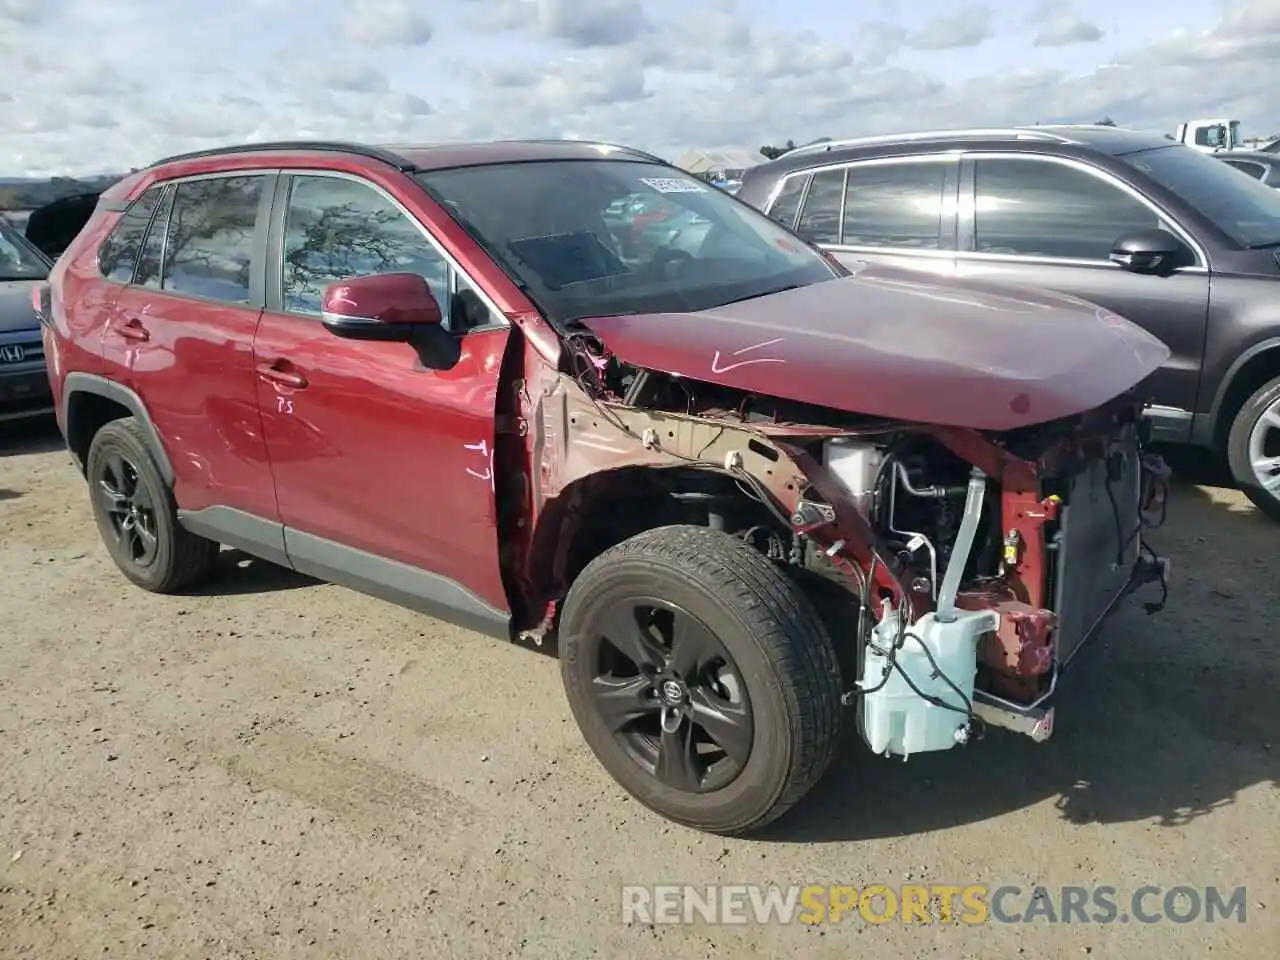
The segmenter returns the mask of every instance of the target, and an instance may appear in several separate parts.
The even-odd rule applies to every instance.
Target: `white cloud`
[[[366,47],[416,47],[428,44],[434,32],[424,15],[413,9],[408,0],[351,0],[349,11],[343,21],[342,28],[344,36],[356,43]]]
[[[737,5],[694,0],[478,0],[315,0],[301,16],[291,0],[227,0],[215,7],[187,8],[162,0],[0,0],[0,176],[104,172],[142,165],[167,154],[235,140],[329,137],[387,142],[573,134],[625,142],[671,155],[690,145],[755,147],[762,143],[967,124],[988,125],[1112,117],[1121,124],[1167,130],[1180,120],[1203,115],[1236,115],[1252,133],[1280,133],[1280,104],[1274,96],[1274,63],[1280,60],[1280,4],[1272,0],[1204,0],[1180,22],[1180,7],[1167,7],[1160,18],[1135,18],[1119,40],[1111,19],[1104,40],[1058,47],[1044,40],[1071,34],[1062,24],[1096,22],[1100,7],[1047,5],[1032,19],[993,18],[980,7],[960,7],[931,24],[927,12],[893,14],[891,3],[868,7],[818,0],[805,17],[764,0],[737,0]]]

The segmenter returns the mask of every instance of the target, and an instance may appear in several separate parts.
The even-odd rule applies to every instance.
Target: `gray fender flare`
[[[61,418],[65,430],[70,431],[69,413],[72,397],[77,394],[93,394],[113,401],[128,409],[145,433],[150,451],[166,484],[173,485],[174,475],[171,463],[143,401],[134,391],[118,383],[97,375],[81,372],[70,372],[64,377]]]

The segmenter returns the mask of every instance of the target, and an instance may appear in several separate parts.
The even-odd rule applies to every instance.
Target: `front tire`
[[[179,525],[175,502],[149,451],[144,431],[133,417],[108,422],[94,436],[85,462],[93,512],[101,537],[118,569],[131,581],[147,591],[164,594],[178,592],[202,580],[215,565],[220,545],[191,533]]]
[[[1274,521],[1280,522],[1280,378],[1276,378],[1260,387],[1242,406],[1234,419],[1227,443],[1228,464],[1235,481],[1262,513]]]
[[[757,830],[785,813],[815,785],[830,764],[840,737],[842,683],[833,645],[819,614],[799,587],[753,547],[728,534],[701,527],[669,526],[644,532],[601,554],[578,575],[565,601],[559,632],[562,677],[574,716],[589,746],[612,777],[641,803],[671,820],[712,833],[738,835]]]

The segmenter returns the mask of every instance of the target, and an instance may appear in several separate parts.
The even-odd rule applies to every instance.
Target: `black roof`
[[[328,153],[362,158],[388,164],[406,173],[427,170],[498,163],[564,159],[606,159],[610,157],[656,163],[666,163],[660,158],[629,146],[578,140],[531,139],[423,144],[377,145],[343,141],[276,141],[227,145],[168,157],[153,163],[152,167],[202,159],[250,154]]]

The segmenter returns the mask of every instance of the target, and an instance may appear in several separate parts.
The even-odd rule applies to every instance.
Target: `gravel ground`
[[[230,957],[834,957],[1051,957],[1274,958],[1280,938],[1280,710],[1275,556],[1280,534],[1229,488],[1180,485],[1169,525],[1155,540],[1176,562],[1169,608],[1149,619],[1135,603],[1117,615],[1061,692],[1056,737],[1044,746],[998,732],[967,748],[903,763],[867,757],[854,744],[813,795],[761,839],[725,842],[668,824],[623,797],[579,740],[553,660],[228,553],[220,578],[199,596],[155,598],[127,585],[98,543],[81,481],[50,425],[0,427],[0,956],[59,958],[115,956]],[[1125,899],[1141,885],[1248,888],[1245,923],[872,925],[857,918],[815,926],[622,924],[621,884],[898,884],[910,882],[1036,886],[1112,884]]]

